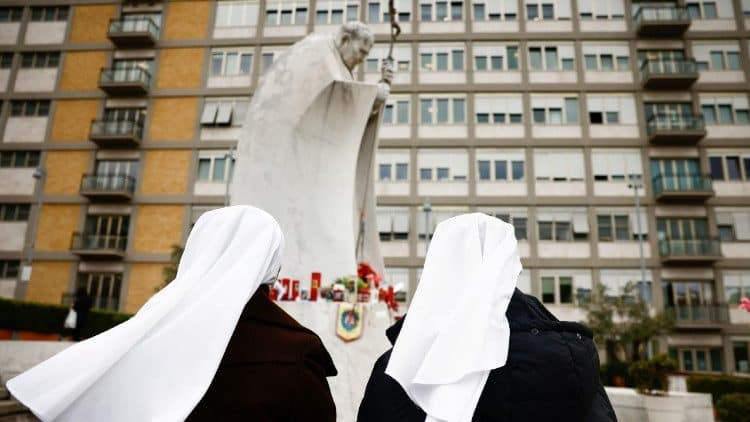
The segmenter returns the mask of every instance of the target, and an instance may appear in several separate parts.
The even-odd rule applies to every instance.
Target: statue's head
[[[362,63],[367,56],[374,43],[374,35],[366,25],[361,22],[347,22],[341,26],[336,37],[336,46],[347,68],[351,70],[359,64]]]

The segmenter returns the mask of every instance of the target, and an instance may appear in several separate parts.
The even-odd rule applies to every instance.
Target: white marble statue
[[[231,189],[231,205],[250,204],[267,211],[277,219],[286,238],[281,277],[300,279],[303,287],[309,284],[311,271],[320,271],[326,284],[340,276],[356,273],[356,264],[360,259],[369,262],[382,273],[383,268],[376,225],[373,174],[377,132],[383,104],[389,93],[389,84],[393,74],[388,64],[383,70],[384,83],[370,84],[354,81],[351,71],[367,57],[375,38],[364,24],[352,21],[342,26],[336,35],[311,34],[292,46],[276,60],[261,80],[249,105],[238,147],[238,153]],[[360,213],[364,215],[364,237],[360,240]],[[356,256],[358,239],[361,245],[360,256]]]

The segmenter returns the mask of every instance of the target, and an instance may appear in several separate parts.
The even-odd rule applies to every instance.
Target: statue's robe
[[[341,59],[331,35],[311,34],[291,47],[276,60],[261,80],[249,105],[238,147],[238,152],[231,190],[231,204],[249,204],[265,210],[276,218],[286,238],[281,275],[301,280],[303,288],[309,283],[311,271],[321,271],[325,283],[344,275],[355,274],[358,260],[370,262],[382,274],[383,267],[376,224],[373,170],[380,113],[373,113],[378,86],[355,81]],[[360,255],[356,257],[360,212],[364,212],[365,231]]]

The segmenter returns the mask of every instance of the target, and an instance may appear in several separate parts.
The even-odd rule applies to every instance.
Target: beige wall
[[[136,219],[135,238],[133,243],[135,252],[148,253],[170,253],[173,245],[180,244],[182,239],[183,221],[185,217],[184,205],[143,205],[138,207],[138,214]]]
[[[131,265],[128,287],[123,312],[130,313],[134,313],[155,293],[157,288],[164,282],[163,275],[163,270],[167,265],[163,264],[143,263],[135,263]]]
[[[141,188],[141,193],[145,195],[181,195],[187,193],[188,175],[189,165],[192,153],[188,150],[149,150],[144,155]]]
[[[204,49],[200,48],[172,48],[174,49],[161,49],[157,83],[157,88],[197,88],[202,87]]]
[[[56,100],[54,118],[50,138],[52,142],[84,142],[88,140],[91,121],[96,118],[99,105],[99,100]]]
[[[166,21],[164,25],[164,39],[171,40],[198,39],[203,39],[207,37],[207,32],[210,10],[214,3],[207,1],[173,1],[168,3],[168,8],[166,14]]]
[[[36,251],[50,251],[65,252],[69,251],[72,233],[78,229],[78,225],[80,213],[80,205],[44,204],[41,211],[41,216],[37,232],[36,247]]]
[[[32,276],[27,288],[26,300],[31,301],[56,304],[60,304],[62,299],[62,294],[67,292],[69,284],[70,273],[72,262],[54,261],[34,261],[32,267]]]
[[[81,177],[88,170],[90,157],[90,151],[49,151],[46,156],[45,167],[47,171],[47,175],[44,186],[44,193],[50,195],[78,195]]]
[[[98,82],[101,69],[107,65],[107,53],[103,51],[86,51],[82,52],[69,52],[65,54],[63,71],[60,82],[60,90],[65,91],[96,91],[98,88]]]
[[[179,98],[165,98],[155,99],[153,103],[151,124],[150,127],[150,139],[153,141],[188,141],[193,139],[196,128],[198,100],[196,97],[181,97]]]
[[[114,4],[100,5],[74,6],[72,9],[73,15],[69,41],[76,43],[83,43],[104,42],[108,41],[107,36],[108,27],[110,19],[115,17],[116,7]]]

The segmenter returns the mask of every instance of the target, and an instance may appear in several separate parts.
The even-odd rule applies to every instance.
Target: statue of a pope
[[[335,35],[311,34],[295,44],[277,58],[261,80],[249,105],[238,147],[237,161],[231,189],[231,204],[251,204],[265,210],[276,218],[286,236],[282,276],[308,281],[312,271],[321,271],[325,282],[346,274],[355,274],[358,260],[368,261],[381,273],[383,268],[375,219],[375,201],[372,180],[380,111],[389,93],[389,84],[393,74],[389,63],[383,67],[383,83],[369,84],[355,81],[351,71],[366,58],[373,44],[373,34],[359,21],[344,24]],[[360,232],[360,215],[364,218],[364,231]]]

